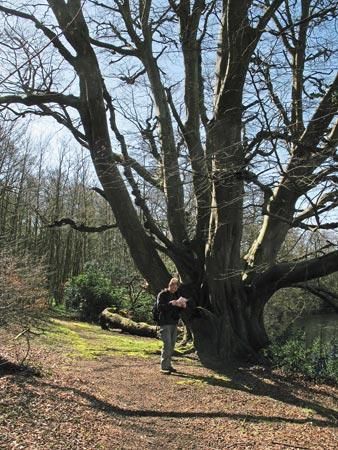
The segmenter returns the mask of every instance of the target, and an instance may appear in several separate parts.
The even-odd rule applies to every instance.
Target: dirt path
[[[315,385],[300,380],[296,381],[276,373],[272,374],[259,369],[238,368],[221,375],[202,367],[194,355],[177,359],[176,364],[178,373],[167,376],[159,373],[159,355],[154,355],[147,358],[131,356],[101,354],[95,359],[80,357],[67,357],[58,349],[51,349],[36,343],[32,353],[32,362],[42,365],[42,376],[35,376],[22,372],[12,372],[0,369],[0,448],[4,450],[24,449],[29,450],[59,450],[134,449],[160,450],[259,449],[277,450],[294,449],[333,450],[338,448],[338,388]],[[95,349],[96,342],[92,335],[80,330],[77,335],[90,346]],[[107,332],[96,330],[97,339],[106,339]],[[114,332],[108,336],[114,347]]]

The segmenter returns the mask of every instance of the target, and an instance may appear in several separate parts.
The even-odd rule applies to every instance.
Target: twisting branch
[[[36,115],[44,116],[43,115],[52,117],[59,123],[68,129],[72,134],[78,143],[83,147],[89,149],[89,146],[87,138],[80,130],[73,125],[73,122],[70,117],[66,108],[62,105],[60,105],[63,112],[63,115],[58,112],[53,110],[44,104],[39,106],[43,113],[38,112],[34,112],[35,116]]]
[[[333,208],[337,207],[338,203],[338,190],[329,192],[320,197],[315,204],[311,204],[308,208],[300,213],[292,222],[292,226],[296,226],[302,221],[306,219],[310,218],[314,216],[318,217],[319,213],[326,212],[333,209]],[[319,224],[319,220],[317,220],[318,226]],[[332,202],[328,205],[327,204],[328,202]]]
[[[63,218],[53,223],[48,224],[48,228],[52,228],[61,227],[68,225],[73,229],[77,231],[89,233],[98,233],[103,232],[110,229],[117,228],[117,224],[113,224],[107,225],[109,224],[98,226],[99,227],[88,226],[82,223],[83,224],[76,224],[75,221],[69,218]]]
[[[257,292],[264,291],[267,287],[275,292],[279,289],[292,286],[296,284],[302,283],[331,274],[337,271],[338,249],[322,256],[297,262],[287,262],[274,265],[258,276],[254,283]]]
[[[130,45],[129,44],[129,48],[125,48],[116,46],[96,39],[90,38],[90,43],[98,47],[103,48],[104,48],[111,51],[112,53],[116,53],[127,56],[136,56],[137,54],[137,50],[132,49]]]
[[[72,107],[79,110],[81,106],[79,98],[75,96],[71,95],[65,95],[58,93],[48,92],[50,93],[36,94],[31,94],[23,96],[19,95],[9,95],[0,97],[0,104],[11,104],[13,103],[18,104],[22,104],[26,106],[38,106],[43,105],[47,103],[53,103]]]

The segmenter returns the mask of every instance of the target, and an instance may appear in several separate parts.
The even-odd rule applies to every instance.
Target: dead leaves
[[[332,386],[310,384],[302,380],[290,380],[281,374],[261,372],[246,368],[237,369],[221,376],[202,367],[194,356],[176,361],[179,372],[166,378],[159,374],[159,356],[144,360],[132,357],[108,357],[91,360],[66,358],[56,351],[40,347],[33,350],[32,363],[42,364],[43,377],[37,377],[18,372],[9,373],[0,377],[0,449],[59,450],[139,449],[147,450],[164,449],[187,450],[191,449],[212,450],[230,449],[271,450],[305,449],[318,450],[333,450],[338,447],[337,428],[337,408],[338,390]]]

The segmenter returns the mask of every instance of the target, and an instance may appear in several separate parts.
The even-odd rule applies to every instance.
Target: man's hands
[[[180,299],[170,301],[171,304],[178,307],[182,308],[186,308],[187,306],[188,299],[187,299],[183,297],[178,298]]]

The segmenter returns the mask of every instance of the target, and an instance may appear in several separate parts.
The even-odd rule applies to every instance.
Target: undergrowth
[[[271,359],[274,366],[281,369],[286,373],[293,374],[301,374],[312,380],[319,382],[338,383],[338,339],[335,339],[328,343],[326,343],[319,337],[310,344],[306,342],[304,331],[289,328],[280,337],[275,338],[267,350],[267,356]]]

